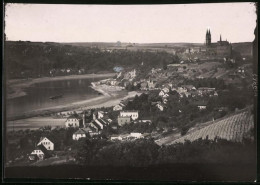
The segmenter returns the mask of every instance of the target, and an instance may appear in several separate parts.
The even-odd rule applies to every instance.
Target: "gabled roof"
[[[107,125],[108,124],[105,120],[101,119],[99,119],[97,120],[103,124],[103,125]]]
[[[50,155],[50,154],[46,148],[41,144],[41,145],[36,146],[34,150],[40,150],[46,155]]]
[[[73,136],[75,134],[86,134],[86,131],[82,130],[84,129],[81,129],[77,130],[74,134],[73,132]]]
[[[41,137],[39,142],[38,143],[42,142],[45,138],[51,142],[52,144],[53,142],[51,140],[46,137]]]
[[[101,130],[101,128],[99,124],[98,124],[94,121],[90,122],[95,126],[100,130]]]
[[[81,120],[80,119],[82,118],[77,114],[72,114],[74,115],[70,115],[67,119],[72,119],[70,118],[75,119]]]

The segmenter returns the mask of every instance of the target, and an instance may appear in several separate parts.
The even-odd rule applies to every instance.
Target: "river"
[[[40,83],[36,83],[24,89],[27,95],[11,99],[7,99],[6,106],[6,110],[7,118],[18,116],[34,110],[68,104],[79,101],[86,100],[99,96],[99,94],[91,88],[91,82],[100,80],[105,78],[103,77],[99,78],[94,78],[80,79],[70,79],[54,81],[49,81]],[[64,95],[60,98],[54,99],[50,99],[50,97],[56,96],[61,94]]]

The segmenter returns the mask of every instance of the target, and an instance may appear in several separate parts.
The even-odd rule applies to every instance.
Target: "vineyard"
[[[217,137],[218,138],[225,139],[230,141],[241,142],[243,138],[254,126],[253,116],[248,110],[243,112],[236,114],[224,119],[214,121],[212,124],[205,127],[197,130],[193,132],[190,132],[186,135],[171,142],[166,144],[182,143],[186,140],[192,141],[196,140],[200,138],[204,139],[208,138],[209,140],[213,140]]]

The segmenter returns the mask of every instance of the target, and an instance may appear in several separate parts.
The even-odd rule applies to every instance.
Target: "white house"
[[[122,139],[122,136],[118,135],[112,135],[110,138],[110,140],[114,141],[112,140],[118,140],[122,141],[123,137]]]
[[[167,104],[168,100],[165,98],[164,100],[163,98],[163,103],[166,104]]]
[[[143,135],[140,133],[130,133],[130,135],[126,138],[128,139],[132,139],[130,138],[137,139],[143,138]]]
[[[131,117],[132,120],[134,120],[138,119],[139,116],[138,111],[120,111],[120,117]]]
[[[115,111],[124,110],[122,109],[126,106],[125,105],[121,103],[119,104],[114,106],[113,109]]]
[[[29,156],[29,160],[42,160],[46,158],[51,156],[48,152],[46,148],[41,144],[41,145],[35,147],[35,148],[31,153]]]
[[[86,137],[86,131],[82,129],[77,130],[75,133],[73,133],[72,139],[75,140],[80,140],[78,139]]]
[[[160,103],[157,103],[156,106],[160,111],[163,111],[164,110],[164,106]]]
[[[166,88],[164,88],[161,90],[165,92],[163,93],[169,93],[169,89],[165,87]]]
[[[170,96],[167,94],[165,94],[164,93],[163,98],[166,98]]]
[[[159,94],[159,96],[161,96],[162,97],[165,93],[162,89]]]
[[[82,122],[82,121],[81,117],[77,114],[76,114],[69,116],[65,122],[65,126],[68,128],[69,127],[79,127],[81,122]]]
[[[98,111],[97,114],[97,118],[99,119],[104,117],[105,113],[104,111]]]
[[[50,141],[47,137],[41,137],[39,143],[38,142],[37,146],[42,145],[48,150],[54,150],[54,143]]]

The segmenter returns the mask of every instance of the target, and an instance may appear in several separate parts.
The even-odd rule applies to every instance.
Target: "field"
[[[211,124],[200,129],[190,132],[186,135],[180,138],[175,140],[169,144],[179,143],[183,143],[186,140],[192,141],[196,140],[200,138],[205,139],[207,136],[209,140],[213,140],[217,137],[231,141],[240,142],[242,141],[244,136],[254,127],[253,115],[248,111],[244,111],[244,112],[239,113],[224,119],[217,120],[215,121]]]
[[[185,136],[181,136],[180,132],[176,133],[176,132],[171,134],[167,136],[156,140],[155,142],[159,145],[169,145],[177,143],[184,143],[186,139],[187,140],[192,141],[196,140],[200,138],[205,139],[207,136],[209,140],[214,140],[215,137],[217,137],[231,141],[240,142],[242,141],[243,137],[245,137],[254,126],[253,116],[248,109],[245,109],[240,111],[240,113],[236,113],[232,115],[226,116],[217,120],[213,121],[209,121],[204,123],[200,123],[189,129],[189,130]]]

